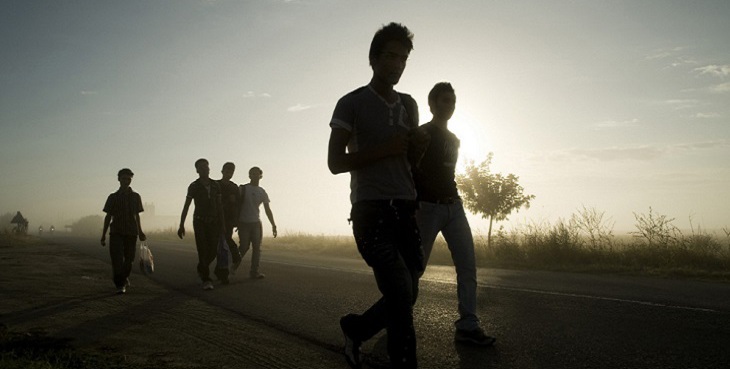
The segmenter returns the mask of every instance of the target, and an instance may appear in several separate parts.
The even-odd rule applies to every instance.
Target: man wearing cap
[[[129,286],[129,279],[136,250],[136,243],[138,236],[141,242],[146,240],[146,236],[142,230],[139,214],[143,209],[140,195],[132,190],[130,186],[134,174],[128,167],[118,171],[119,190],[109,195],[103,209],[106,214],[104,221],[102,236],[100,242],[102,247],[106,245],[106,232],[110,230],[109,250],[112,264],[113,280],[119,294],[124,294]]]

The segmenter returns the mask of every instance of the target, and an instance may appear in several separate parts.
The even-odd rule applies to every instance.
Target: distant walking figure
[[[197,267],[198,274],[203,283],[202,287],[205,291],[214,289],[210,276],[210,265],[217,257],[217,244],[220,236],[224,234],[224,220],[221,201],[221,190],[218,182],[209,178],[209,164],[207,160],[200,158],[195,163],[195,168],[200,177],[189,185],[181,217],[178,233],[179,238],[183,238],[185,234],[184,224],[191,202],[195,202],[195,210],[193,216],[193,224],[195,236],[195,241],[199,259]],[[224,284],[228,282],[226,277],[218,276]]]
[[[455,168],[457,163],[460,140],[448,128],[448,122],[455,110],[456,96],[451,84],[444,82],[436,84],[429,93],[428,102],[433,116],[432,120],[418,128],[430,137],[430,142],[418,167],[414,169],[414,176],[419,202],[419,209],[416,216],[421,234],[423,248],[427,263],[437,235],[441,232],[448,245],[457,274],[457,289],[459,318],[456,322],[455,341],[485,346],[493,345],[495,338],[486,335],[480,325],[476,314],[477,302],[477,284],[474,245],[472,234],[455,182]]]
[[[351,217],[354,237],[360,254],[371,268],[382,297],[363,314],[348,314],[340,319],[340,325],[345,337],[345,358],[352,368],[361,368],[360,345],[383,329],[387,330],[389,359],[393,368],[417,368],[416,339],[413,321],[413,305],[417,297],[419,276],[423,271],[424,263],[420,237],[414,216],[417,204],[411,166],[419,155],[409,155],[409,147],[417,147],[418,140],[410,136],[412,130],[418,126],[418,111],[416,101],[409,95],[396,92],[394,87],[399,81],[413,46],[413,34],[402,24],[390,23],[377,31],[372,40],[369,57],[372,73],[370,83],[347,94],[337,102],[330,124],[331,129],[328,152],[328,167],[333,174],[351,172]]]
[[[118,180],[120,184],[118,191],[109,195],[103,209],[106,214],[104,221],[102,234],[100,242],[102,247],[106,245],[106,236],[108,229],[110,234],[109,250],[112,264],[113,280],[119,294],[124,294],[130,286],[129,279],[136,251],[136,243],[138,236],[140,241],[146,241],[146,236],[142,230],[139,213],[143,211],[141,196],[132,190],[130,186],[134,174],[129,168],[123,168],[118,173]]]
[[[251,247],[253,249],[251,259],[251,268],[249,274],[252,279],[261,279],[266,276],[259,272],[259,268],[261,253],[261,247],[263,235],[262,224],[260,218],[260,205],[263,204],[266,215],[272,227],[273,238],[277,237],[277,230],[272,211],[269,204],[270,200],[266,191],[258,185],[263,176],[263,171],[258,167],[252,167],[249,171],[250,182],[240,186],[240,196],[241,202],[238,220],[238,230],[241,259]],[[239,266],[234,264],[234,268]]]
[[[221,191],[223,212],[225,220],[225,237],[231,253],[233,265],[233,272],[241,264],[241,256],[239,252],[239,248],[233,239],[233,231],[237,226],[237,222],[240,204],[240,192],[237,184],[231,181],[235,170],[235,163],[228,162],[223,165],[221,172],[223,177],[218,181]],[[224,271],[217,271],[217,274],[224,273]]]

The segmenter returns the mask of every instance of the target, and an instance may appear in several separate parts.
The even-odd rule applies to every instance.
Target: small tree
[[[491,173],[490,166],[494,154],[490,152],[485,160],[476,166],[473,160],[468,162],[464,174],[456,175],[456,181],[466,208],[475,214],[481,214],[483,219],[489,219],[489,227],[487,241],[487,245],[491,247],[491,235],[493,222],[507,220],[509,215],[514,211],[518,211],[522,207],[529,208],[530,202],[536,196],[524,194],[524,188],[518,183],[519,177],[513,174],[503,175],[499,173]]]

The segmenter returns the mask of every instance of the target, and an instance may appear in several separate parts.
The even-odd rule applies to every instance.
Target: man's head
[[[207,178],[209,175],[209,163],[207,159],[201,158],[202,159],[198,159],[195,163],[196,172],[198,173],[201,178]]]
[[[413,47],[413,35],[407,27],[397,23],[390,23],[377,31],[372,40],[369,53],[369,61],[374,73],[376,77],[392,85],[397,84],[405,68],[408,57]]]
[[[454,113],[456,100],[455,92],[451,84],[447,82],[439,82],[430,90],[428,97],[428,102],[430,110],[434,117],[434,119],[448,121]]]
[[[232,178],[235,171],[235,164],[231,162],[226,162],[223,166],[221,171],[223,179],[225,180],[229,180]]]
[[[118,171],[118,181],[120,182],[120,186],[123,188],[128,188],[131,183],[134,173],[128,168],[124,168]]]
[[[252,167],[249,171],[249,177],[252,181],[257,182],[263,177],[263,171],[258,167]]]

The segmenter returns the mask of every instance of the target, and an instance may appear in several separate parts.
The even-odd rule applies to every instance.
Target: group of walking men
[[[417,368],[416,339],[412,310],[418,294],[419,277],[423,274],[436,237],[441,231],[449,247],[456,270],[459,319],[455,323],[455,342],[492,346],[496,339],[485,334],[476,313],[477,282],[473,238],[455,182],[455,172],[460,141],[447,127],[455,109],[456,97],[451,83],[441,82],[436,84],[428,95],[428,103],[433,117],[430,122],[419,126],[417,102],[409,95],[395,91],[413,47],[413,35],[407,27],[397,23],[391,23],[379,29],[372,40],[368,56],[373,76],[367,85],[358,88],[339,99],[329,124],[331,128],[328,151],[328,167],[333,174],[351,172],[351,219],[355,240],[360,254],[372,270],[382,297],[362,314],[347,314],[339,320],[345,339],[345,357],[351,368],[360,368],[362,364],[360,349],[362,344],[383,329],[387,331],[387,350],[392,368]]]
[[[199,177],[188,186],[177,235],[182,239],[185,234],[185,223],[190,205],[194,203],[193,224],[198,259],[197,270],[204,290],[214,289],[210,273],[210,266],[219,255],[226,255],[230,252],[232,264],[230,270],[227,263],[217,263],[213,273],[222,284],[229,284],[229,274],[235,273],[247,251],[252,248],[251,265],[249,276],[253,279],[261,279],[265,277],[259,270],[263,232],[259,211],[260,205],[264,205],[265,213],[272,227],[273,236],[277,237],[277,231],[267,192],[259,185],[264,173],[259,167],[252,167],[249,171],[250,182],[239,186],[231,180],[235,171],[235,164],[229,161],[223,165],[221,180],[214,180],[209,177],[209,162],[205,159],[198,159],[194,164]],[[141,241],[146,241],[146,236],[142,230],[139,213],[143,212],[141,197],[130,186],[134,174],[130,169],[124,168],[118,172],[119,189],[108,196],[103,210],[106,214],[101,241],[102,246],[106,246],[106,236],[108,229],[110,238],[109,248],[112,264],[113,280],[119,294],[124,294],[129,286],[129,277],[135,256],[137,237]],[[239,246],[233,239],[234,228],[238,228]]]
[[[450,83],[438,82],[427,96],[432,120],[419,126],[417,102],[409,95],[395,91],[413,47],[413,35],[407,27],[397,23],[391,23],[379,29],[372,39],[369,55],[372,77],[369,83],[343,96],[337,103],[332,116],[328,152],[328,167],[333,174],[351,172],[351,209],[350,218],[358,251],[372,270],[382,297],[362,314],[347,314],[340,319],[340,326],[345,337],[345,359],[353,369],[362,366],[361,344],[383,329],[387,330],[387,351],[393,368],[417,368],[416,337],[413,319],[413,307],[417,299],[419,279],[424,272],[436,237],[441,232],[450,250],[456,271],[459,319],[455,323],[455,342],[491,346],[496,339],[484,333],[477,315],[477,284],[473,237],[454,181],[460,141],[447,127],[455,109],[456,95]],[[189,185],[177,235],[182,239],[185,234],[184,224],[191,202],[195,203],[193,222],[199,259],[197,270],[206,290],[213,289],[209,267],[216,257],[219,240],[224,237],[230,249],[235,270],[251,244],[253,250],[250,278],[264,278],[258,271],[262,230],[258,209],[262,202],[276,238],[277,233],[267,193],[258,185],[263,173],[257,166],[249,171],[250,184],[239,186],[230,181],[236,168],[231,162],[223,165],[221,181],[209,179],[209,162],[200,158],[195,164],[199,178]],[[133,174],[128,168],[119,172],[120,189],[107,199],[102,246],[112,216],[110,249],[115,283],[122,293],[127,285],[136,238],[146,240],[138,219],[143,206],[140,197],[129,188]],[[217,267],[214,272],[222,283],[228,283],[228,271]],[[238,230],[240,248],[235,245],[232,236],[235,226]]]

